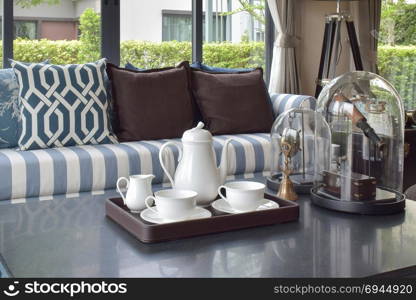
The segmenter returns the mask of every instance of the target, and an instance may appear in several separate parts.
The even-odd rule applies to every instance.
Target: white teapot
[[[217,193],[218,187],[224,183],[227,175],[228,159],[227,150],[231,139],[226,140],[222,151],[220,167],[217,167],[215,153],[213,147],[212,136],[209,131],[203,129],[204,125],[201,121],[195,128],[185,131],[182,137],[182,150],[179,143],[169,142],[163,144],[159,152],[159,158],[162,168],[172,185],[172,188],[192,190],[198,193],[196,200],[198,205],[204,205],[208,204],[217,197]],[[163,161],[163,155],[165,148],[170,145],[178,147],[179,153],[179,163],[173,178],[166,168]]]

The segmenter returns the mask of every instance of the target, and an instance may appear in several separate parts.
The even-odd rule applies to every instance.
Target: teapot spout
[[[225,181],[228,173],[228,160],[229,156],[228,155],[228,151],[229,145],[232,140],[233,139],[227,139],[224,144],[221,156],[221,160],[219,168],[220,180],[220,181],[222,185]]]

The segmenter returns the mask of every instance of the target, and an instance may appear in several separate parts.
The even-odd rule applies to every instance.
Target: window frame
[[[107,58],[109,62],[116,64],[120,64],[120,0],[101,0],[101,56]],[[14,6],[13,0],[3,0],[3,16],[2,20],[3,38],[3,67],[6,68],[10,67],[9,59],[13,59],[13,47],[14,33],[13,24],[14,14],[13,10]],[[192,60],[202,62],[203,56],[203,0],[192,0]],[[267,1],[265,1],[266,18],[265,39],[265,66],[266,82],[269,82],[274,39],[274,25],[268,8]]]
[[[14,5],[13,0],[3,0],[3,14],[2,21],[3,55],[3,68],[9,68],[11,65],[9,59],[13,59],[13,44],[14,36],[13,15],[14,17],[13,8]]]

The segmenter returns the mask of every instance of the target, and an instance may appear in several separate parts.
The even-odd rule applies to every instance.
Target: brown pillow
[[[112,84],[113,109],[115,114],[113,122],[115,123],[113,127],[120,142],[172,138],[176,138],[181,137],[184,131],[192,127],[194,122],[192,96],[190,88],[189,71],[189,67],[186,62],[177,67],[139,71],[128,70],[109,63],[107,65],[107,72]]]
[[[214,134],[231,134],[246,133],[269,132],[273,122],[273,114],[270,99],[264,82],[262,69],[259,68],[249,72],[229,73],[215,73],[192,69],[192,88],[194,97],[197,103],[203,119],[208,129]]]

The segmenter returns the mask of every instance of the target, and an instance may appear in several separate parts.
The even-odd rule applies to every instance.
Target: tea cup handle
[[[125,177],[120,177],[117,181],[116,185],[118,193],[120,194],[123,200],[123,202],[126,206],[126,199],[120,188],[120,183],[123,181],[127,182],[126,183],[126,187],[128,190],[129,186],[129,180]]]
[[[222,189],[226,189],[227,188],[223,185],[221,185],[218,189],[218,194],[221,198],[227,202],[227,198],[222,194]]]
[[[155,208],[150,205],[149,205],[148,201],[150,200],[154,200],[154,201],[156,200],[154,196],[148,196],[145,200],[145,204],[148,209],[156,213],[158,213],[158,212]]]

